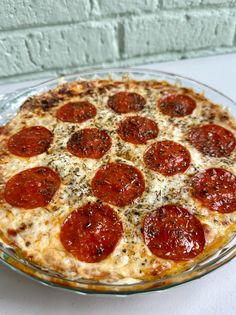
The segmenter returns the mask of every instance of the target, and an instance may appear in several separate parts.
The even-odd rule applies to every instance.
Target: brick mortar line
[[[197,5],[193,4],[194,5],[189,7],[187,6],[177,7],[173,7],[167,8],[169,7],[164,7],[163,2],[164,0],[160,0],[160,4],[159,9],[168,11],[175,10],[193,10],[197,9],[198,10],[205,9],[209,10],[210,9],[221,9],[225,8],[226,9],[235,8],[236,4],[207,4],[202,6],[202,4]]]
[[[158,0],[157,7],[159,7],[159,9],[164,9],[163,4],[163,0]]]
[[[190,53],[194,53],[207,51],[212,52],[216,51],[219,49],[224,49],[228,50],[235,49],[236,51],[236,44],[235,46],[233,42],[232,45],[215,46],[211,46],[201,47],[197,49],[188,50],[184,50],[178,49],[179,50],[162,51],[158,53],[150,54],[145,54],[145,53],[141,55],[135,54],[130,57],[127,58],[126,56],[122,58],[119,59],[119,61],[125,61],[129,59],[130,60],[137,58],[146,58],[154,56],[158,56],[167,54],[171,54],[171,53],[175,54],[179,54],[180,56],[184,55],[184,56],[189,54]]]
[[[151,11],[147,11],[143,14],[133,13],[115,14],[103,16],[95,17],[91,17],[91,19],[81,21],[61,22],[55,23],[49,24],[51,23],[43,24],[45,23],[34,24],[30,24],[26,26],[22,26],[11,28],[0,29],[0,34],[8,34],[25,32],[44,29],[52,29],[63,26],[81,25],[82,26],[88,25],[90,23],[96,23],[101,24],[109,22],[115,22],[125,20],[125,18],[130,18],[137,17],[135,18],[144,17],[142,18],[151,17],[161,17],[159,16],[165,17],[166,14],[171,12],[175,15],[176,13],[180,13],[184,15],[198,12],[205,13],[209,13],[209,9],[213,10],[215,13],[219,13],[219,9],[221,9],[220,12],[225,11],[225,12],[236,13],[236,5],[231,7],[230,6],[226,7],[214,6],[199,8],[192,8],[186,9],[188,8],[164,9],[157,9],[155,12]]]
[[[233,42],[235,47],[236,45],[236,23],[235,25],[234,38]]]
[[[41,71],[35,71],[4,77],[0,77],[0,83],[5,82],[14,81],[14,79],[23,78],[32,78],[35,73],[35,79],[42,78],[42,75],[54,74],[61,76],[69,74],[75,74],[80,71],[85,71],[87,70],[96,71],[96,70],[108,67],[131,67],[130,61],[134,61],[133,65],[139,65],[143,62],[143,58],[146,58],[145,63],[153,63],[162,61],[163,62],[172,60],[173,61],[177,60],[184,55],[184,57],[190,56],[193,58],[197,58],[203,56],[208,56],[220,54],[225,53],[232,53],[236,52],[236,46],[228,47],[230,46],[219,46],[212,49],[204,49],[192,50],[183,52],[175,51],[168,51],[162,54],[144,55],[132,57],[133,58],[115,60],[114,62],[100,63],[95,64],[91,65],[67,67],[65,69],[57,67]],[[199,53],[199,56],[194,54]]]
[[[123,23],[119,22],[118,24],[117,35],[117,40],[119,52],[119,58],[120,56],[119,60],[122,60],[125,50],[125,31]]]

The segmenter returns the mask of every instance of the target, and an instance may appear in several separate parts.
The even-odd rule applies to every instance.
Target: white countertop
[[[4,266],[0,265],[0,315],[32,315],[65,314],[102,315],[106,314],[123,315],[139,315],[143,314],[178,315],[236,315],[236,258],[228,264],[198,280],[161,292],[156,292],[122,298],[109,296],[83,296],[61,291],[44,286],[27,279]],[[150,65],[141,67],[145,68],[162,70],[188,76],[207,84],[215,88],[236,100],[236,54],[211,57]],[[25,85],[23,84],[12,84],[10,85],[0,86],[0,94],[11,91]]]

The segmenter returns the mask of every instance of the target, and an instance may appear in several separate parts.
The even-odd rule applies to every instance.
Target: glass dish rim
[[[99,281],[92,282],[93,287],[97,285],[98,288],[102,286],[107,287],[106,291],[101,291],[94,289],[84,289],[80,287],[73,287],[59,284],[50,280],[44,279],[45,271],[34,265],[32,265],[27,261],[14,255],[10,252],[0,243],[0,258],[1,262],[16,271],[28,277],[46,285],[83,294],[105,294],[126,295],[138,293],[142,293],[152,291],[161,291],[177,285],[185,283],[201,277],[223,265],[232,259],[236,256],[236,243],[230,248],[226,248],[222,256],[216,258],[206,267],[197,269],[191,268],[180,274],[160,279],[140,281],[138,284],[110,284]],[[6,94],[3,103],[0,99],[0,105],[5,105],[20,97],[24,96],[29,97],[31,92],[37,93],[42,92],[39,88],[46,88],[45,91],[51,88],[51,85],[58,85],[61,78],[66,79],[66,82],[82,79],[87,79],[82,76],[94,76],[105,75],[109,78],[113,74],[133,75],[137,74],[144,75],[150,75],[154,77],[150,79],[155,80],[154,76],[157,75],[156,81],[161,79],[158,76],[169,77],[176,80],[182,80],[187,81],[193,84],[209,90],[219,95],[236,107],[236,102],[234,101],[223,93],[208,85],[185,76],[168,72],[156,70],[140,68],[107,68],[99,70],[95,69],[83,71],[76,73],[49,79],[41,83]],[[32,268],[33,272],[37,272],[37,276],[24,271],[28,268]],[[154,286],[162,282],[168,281],[169,280],[173,281],[169,284],[165,284],[161,286]],[[227,245],[231,243],[235,235],[233,235],[229,242],[220,250],[224,250]],[[76,282],[76,284],[83,284],[91,282],[91,281],[80,282],[77,280],[72,282]],[[60,276],[56,276],[56,279],[60,279],[69,282],[68,280]],[[182,275],[187,274],[186,279],[177,279]],[[137,289],[132,290],[133,287],[142,286],[142,284],[147,285]],[[24,265],[22,269],[16,266],[19,265]],[[48,275],[52,278],[51,274],[46,271],[46,275]],[[166,81],[166,77],[161,80]],[[122,290],[117,290],[116,288],[120,288]],[[11,258],[11,262],[9,262],[9,258]],[[124,290],[130,288],[131,290]]]

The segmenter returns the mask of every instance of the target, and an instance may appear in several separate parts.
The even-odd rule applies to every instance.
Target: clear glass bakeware
[[[0,240],[0,259],[2,263],[8,266],[12,269],[34,280],[43,284],[75,292],[81,294],[104,294],[125,295],[145,292],[162,290],[196,279],[214,270],[228,262],[236,256],[236,231],[232,233],[231,238],[227,244],[216,252],[205,259],[197,263],[189,269],[180,274],[160,279],[148,281],[140,281],[134,284],[115,283],[111,283],[100,281],[93,281],[81,279],[74,281],[66,279],[55,273],[38,267],[18,255],[15,251],[8,247]],[[133,79],[138,80],[154,80],[165,81],[183,87],[191,88],[198,93],[202,93],[213,102],[221,105],[230,111],[235,118],[236,116],[236,103],[222,93],[206,85],[191,79],[181,76],[169,73],[158,71],[134,69],[130,68],[128,69],[108,69],[104,70],[83,72],[47,81],[41,84],[25,89],[19,90],[9,94],[4,95],[0,97],[0,126],[3,125],[15,115],[20,105],[30,96],[47,91],[66,81],[66,82],[82,80],[106,79],[121,80]]]

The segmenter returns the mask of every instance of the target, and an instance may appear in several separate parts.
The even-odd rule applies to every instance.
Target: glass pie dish
[[[224,246],[200,261],[198,261],[187,270],[181,273],[163,278],[154,280],[138,280],[134,283],[116,282],[95,281],[82,279],[72,280],[67,279],[52,271],[45,270],[35,265],[21,257],[19,253],[10,248],[0,239],[0,258],[1,262],[14,270],[31,278],[43,284],[83,294],[106,294],[125,295],[151,291],[163,290],[171,287],[200,277],[212,271],[231,260],[236,254],[236,237],[235,239],[236,230],[230,236],[230,238]],[[137,80],[153,80],[166,81],[177,86],[191,88],[198,93],[203,93],[205,97],[217,104],[219,104],[230,110],[234,117],[236,117],[236,103],[228,97],[208,86],[187,78],[173,74],[157,71],[133,69],[107,69],[98,71],[85,72],[47,81],[47,82],[19,91],[3,96],[0,100],[0,125],[4,125],[8,120],[12,118],[22,103],[30,96],[44,92],[54,88],[65,81],[68,82],[79,80],[107,79],[120,80],[130,78]]]

